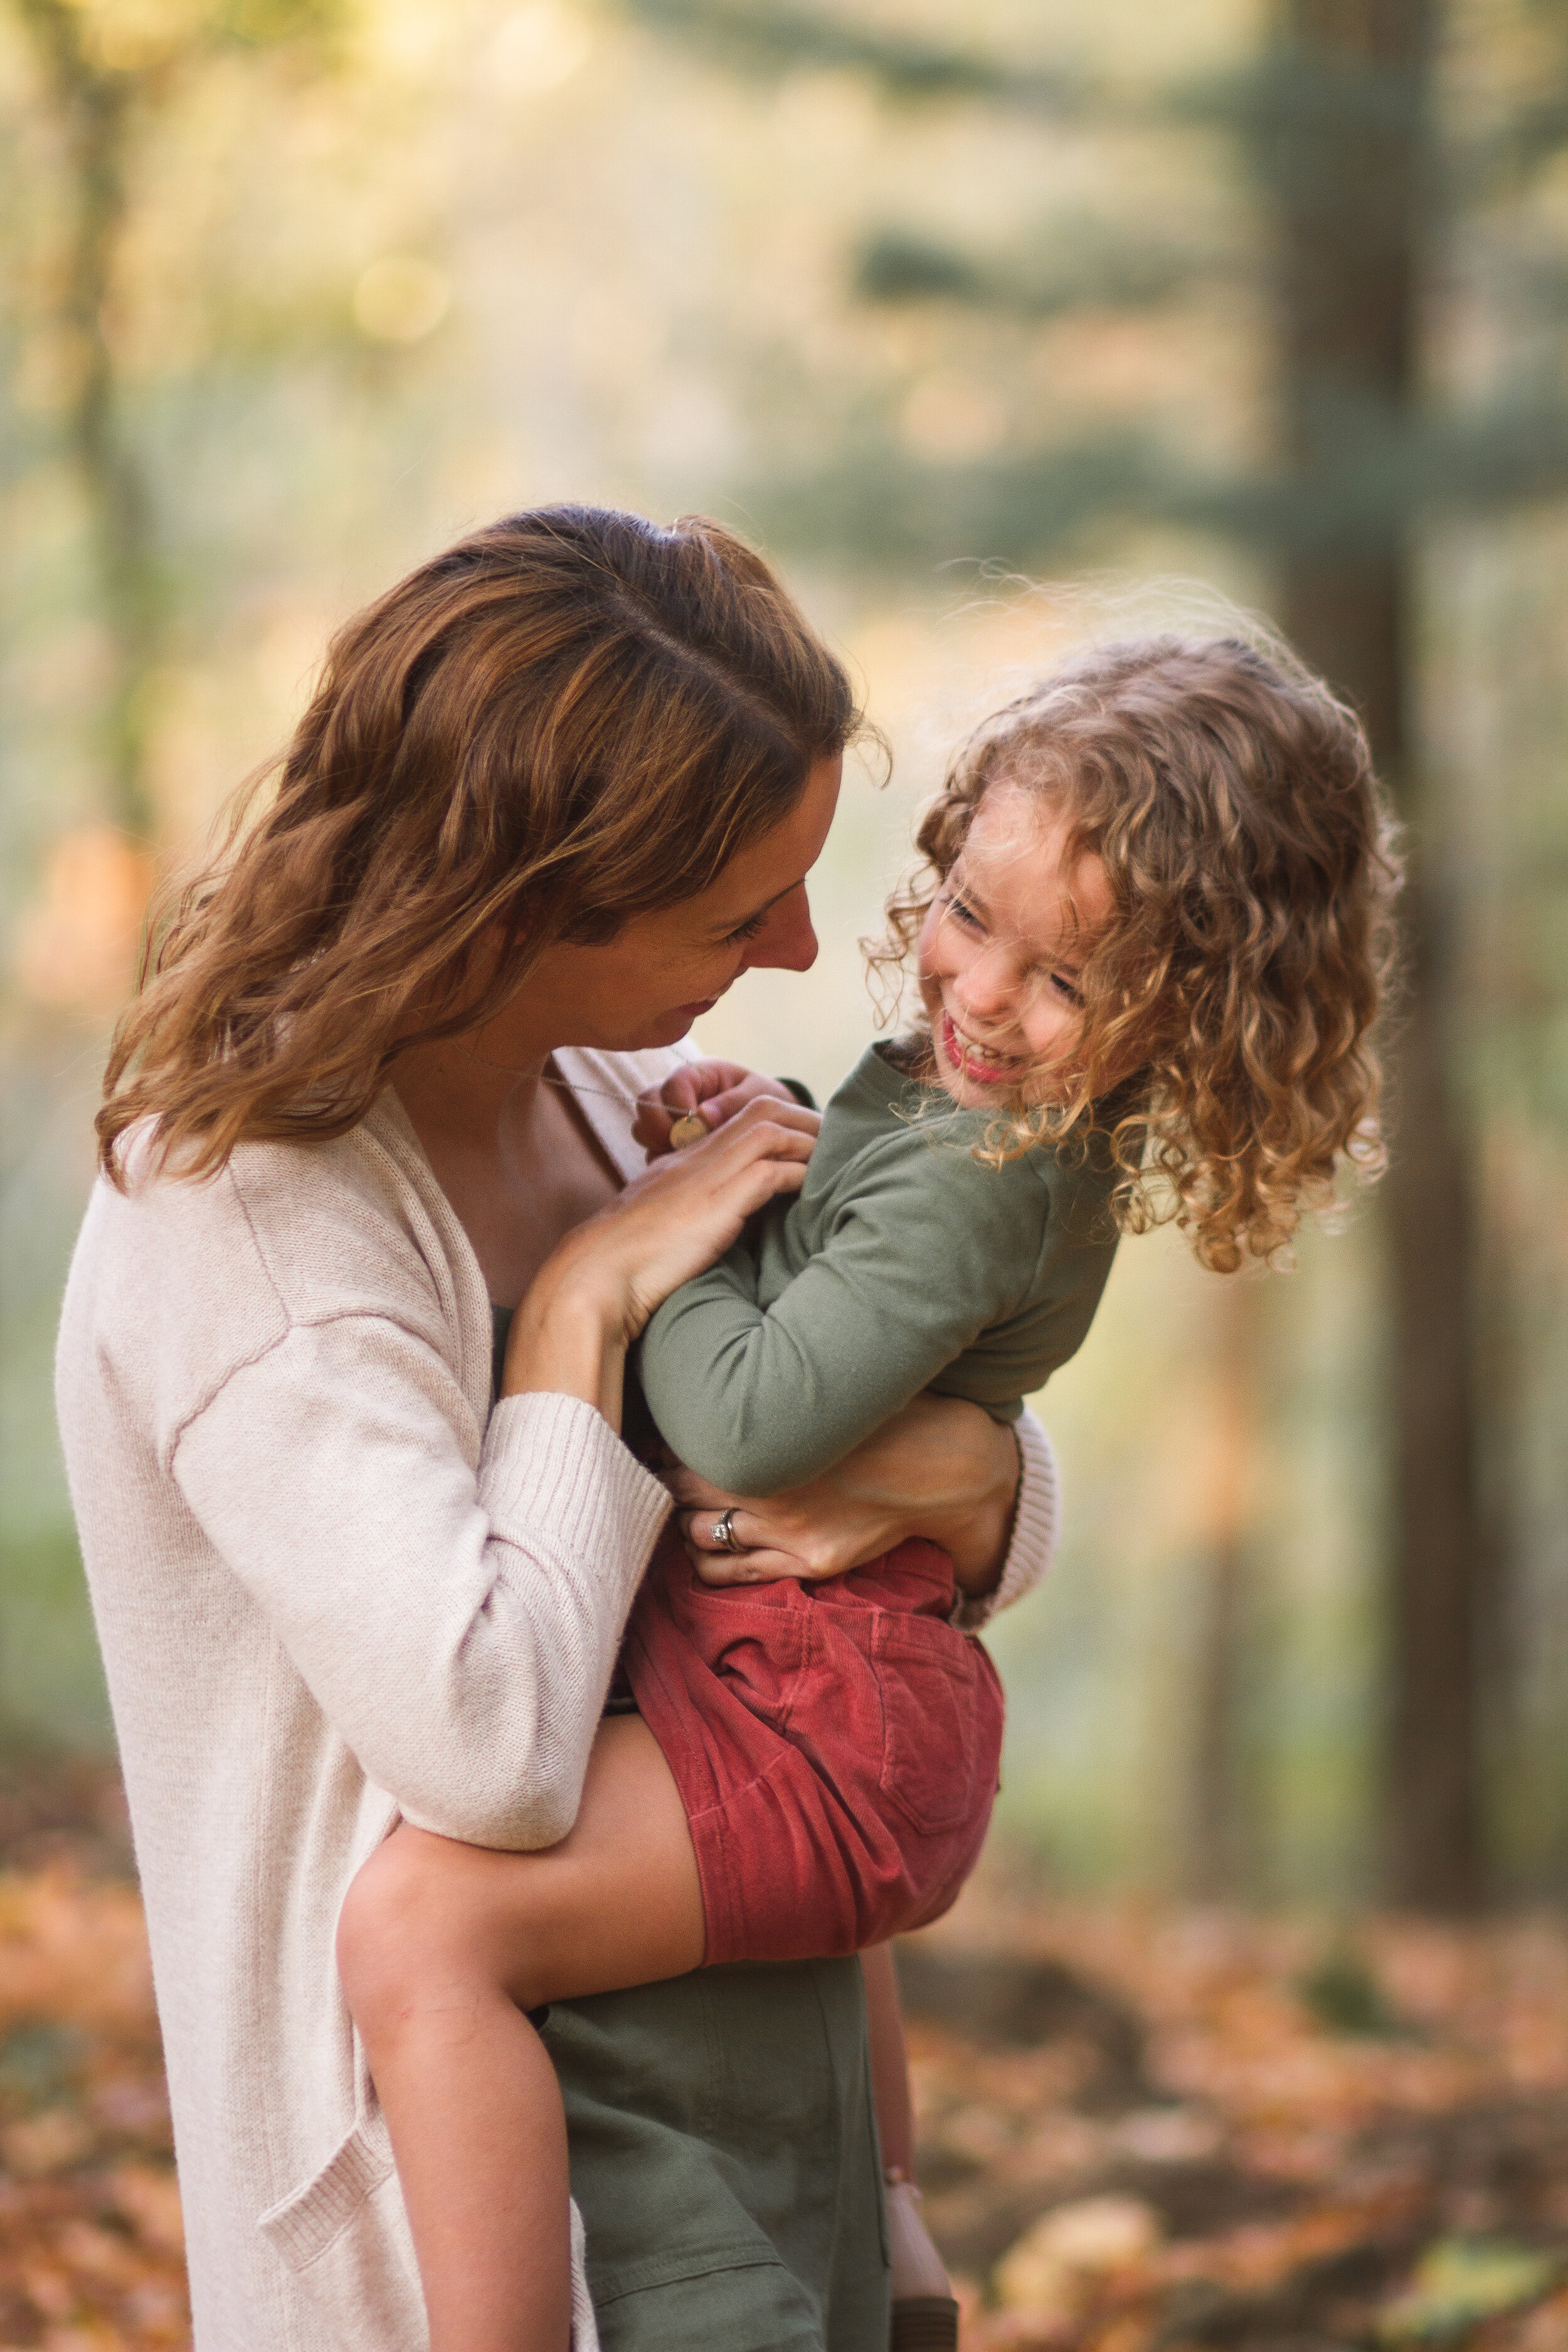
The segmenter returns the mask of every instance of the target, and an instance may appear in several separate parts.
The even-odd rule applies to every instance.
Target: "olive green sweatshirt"
[[[1085,1338],[1110,1270],[1116,1237],[1108,1209],[1112,1179],[1098,1160],[1068,1166],[1046,1145],[996,1167],[973,1157],[991,1114],[956,1109],[940,1091],[915,1084],[873,1045],[830,1099],[801,1194],[774,1202],[715,1267],[676,1291],[654,1315],[639,1346],[637,1370],[653,1418],[676,1456],[723,1490],[761,1497],[819,1475],[922,1390],[966,1399],[1008,1421]]]

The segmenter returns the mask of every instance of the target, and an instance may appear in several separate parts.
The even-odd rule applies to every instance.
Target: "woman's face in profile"
[[[816,761],[795,809],[775,829],[738,852],[706,891],[676,906],[629,919],[613,940],[596,946],[557,945],[540,960],[520,997],[485,1028],[485,1052],[507,1059],[507,1051],[575,1045],[626,1052],[675,1044],[749,967],[806,971],[818,952],[807,901],[805,876],[820,854],[832,822],[841,781],[842,754]]]

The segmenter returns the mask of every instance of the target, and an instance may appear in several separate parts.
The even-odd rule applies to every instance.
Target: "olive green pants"
[[[889,2296],[879,2159],[870,2094],[863,1983],[858,1961],[723,1966],[636,1990],[553,2005],[543,2035],[562,2082],[570,2134],[572,2188],[585,2217],[589,2279],[605,2352],[886,2352]]]

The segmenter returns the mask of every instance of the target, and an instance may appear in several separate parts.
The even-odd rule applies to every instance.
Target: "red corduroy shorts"
[[[706,1911],[706,1963],[843,1956],[936,1918],[950,1906],[980,1853],[996,1790],[1004,1715],[1002,1686],[984,1648],[947,1622],[955,1594],[951,1560],[936,1545],[915,1539],[831,1582],[706,1587],[672,1536],[665,1535],[630,1619],[623,1661],[637,1703],[673,1771],[688,1814]]]

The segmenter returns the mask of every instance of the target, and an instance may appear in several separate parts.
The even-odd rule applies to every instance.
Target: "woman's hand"
[[[625,1351],[662,1300],[683,1282],[707,1268],[739,1238],[747,1218],[777,1192],[799,1191],[820,1121],[794,1102],[755,1100],[700,1145],[660,1160],[600,1213],[574,1229],[547,1258],[512,1319],[500,1393],[565,1392],[595,1404],[618,1427]]]
[[[671,1152],[670,1129],[681,1117],[696,1116],[712,1131],[728,1123],[750,1102],[763,1098],[794,1105],[795,1099],[782,1081],[723,1060],[700,1060],[684,1065],[658,1086],[641,1094],[632,1131],[634,1139],[644,1147],[650,1160]],[[818,1115],[808,1111],[805,1116],[816,1121]]]
[[[835,1576],[879,1556],[909,1537],[924,1536],[950,1552],[960,1588],[973,1597],[995,1589],[1005,1562],[1021,1472],[1017,1445],[1009,1429],[963,1400],[921,1395],[818,1480],[763,1501],[726,1495],[681,1465],[667,1473],[686,1548],[703,1580],[715,1585],[768,1581],[785,1576],[815,1580]],[[732,1554],[713,1543],[714,1522],[728,1509],[741,1553]]]

